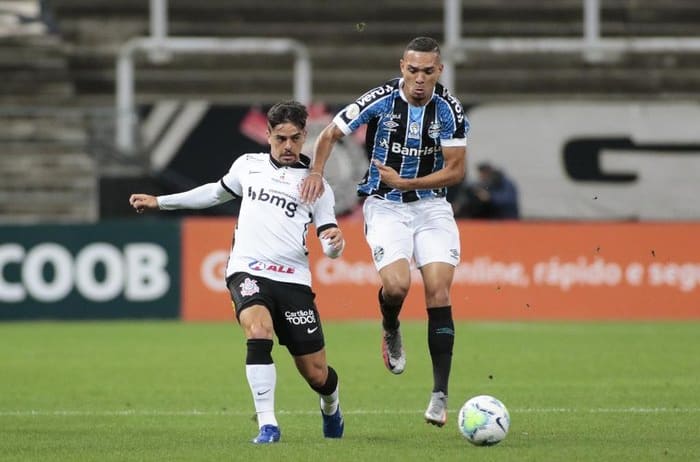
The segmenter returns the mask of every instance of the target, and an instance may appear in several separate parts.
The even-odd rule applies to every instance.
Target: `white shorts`
[[[366,240],[371,250],[375,266],[378,270],[400,259],[413,260],[418,268],[433,262],[443,262],[456,266],[460,260],[460,247],[459,232],[454,217],[451,205],[443,198],[435,198],[403,203],[386,200],[371,195],[365,201],[363,207]]]

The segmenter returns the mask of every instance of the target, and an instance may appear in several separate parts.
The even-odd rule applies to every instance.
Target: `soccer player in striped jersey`
[[[424,415],[426,422],[442,427],[446,423],[448,386],[454,341],[454,329],[450,293],[455,268],[460,258],[460,245],[458,229],[450,205],[446,199],[446,187],[462,182],[466,169],[466,140],[469,124],[459,101],[437,81],[443,68],[438,42],[428,37],[417,37],[408,44],[400,61],[401,76],[370,90],[340,111],[316,140],[311,171],[320,174],[307,177],[302,188],[302,200],[311,202],[319,198],[325,189],[321,176],[335,142],[366,124],[366,147],[370,160],[369,168],[358,187],[358,193],[365,198],[363,208],[367,241],[382,283],[378,296],[383,328],[382,349],[385,366],[394,374],[402,373],[407,363],[401,339],[399,314],[410,286],[411,260],[419,268],[424,283],[428,322],[428,345],[432,361],[433,387],[428,407]]]
[[[274,332],[293,357],[297,368],[309,385],[319,394],[324,436],[328,438],[341,438],[344,430],[344,421],[339,405],[337,372],[327,364],[322,326],[312,290],[307,247],[307,232],[310,224],[314,224],[325,254],[333,259],[341,255],[345,243],[334,213],[334,196],[329,186],[314,204],[302,203],[300,199],[300,184],[310,174],[308,157],[300,153],[306,137],[307,110],[301,103],[291,101],[274,105],[267,113],[270,153],[248,153],[237,158],[228,172],[219,181],[203,185],[185,192],[157,197],[145,194],[131,194],[130,203],[139,212],[149,209],[201,209],[239,198],[242,202],[235,232],[235,238],[226,269],[226,283],[231,295],[236,315],[247,340],[246,375],[255,405],[259,431],[252,443],[265,444],[279,441],[281,434],[274,408],[276,369],[271,355]]]

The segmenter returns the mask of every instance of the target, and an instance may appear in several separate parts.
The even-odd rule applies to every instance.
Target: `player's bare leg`
[[[295,363],[300,373],[305,379],[312,389],[318,393],[320,400],[320,406],[323,423],[323,433],[325,438],[342,438],[344,431],[344,419],[339,403],[338,378],[336,371],[326,363],[325,348],[313,353],[294,357]]]
[[[247,339],[246,375],[254,402],[259,429],[259,434],[251,441],[256,444],[266,444],[278,442],[281,436],[279,426],[275,416],[274,405],[276,381],[276,369],[271,354],[273,343],[273,324],[269,311],[263,305],[253,305],[242,310],[239,316],[239,321]]]

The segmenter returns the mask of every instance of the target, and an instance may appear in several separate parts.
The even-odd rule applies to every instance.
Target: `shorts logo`
[[[384,251],[383,247],[379,246],[378,246],[373,249],[373,257],[376,262],[379,262],[383,259],[384,255]]]
[[[450,252],[450,256],[454,259],[459,259],[459,257],[460,253],[458,249],[450,249],[449,254]]]
[[[287,311],[286,310],[284,314],[287,321],[291,324],[295,325],[316,324],[317,321],[315,316],[315,312],[311,309],[307,310]]]
[[[317,326],[313,328],[307,328],[307,334],[311,334],[315,332],[317,329],[318,331],[318,326]]]
[[[259,286],[257,281],[253,279],[247,278],[239,285],[240,289],[241,296],[249,296],[260,292]]]

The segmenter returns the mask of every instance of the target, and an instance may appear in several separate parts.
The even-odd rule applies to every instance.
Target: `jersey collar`
[[[409,102],[404,93],[403,88],[404,84],[404,80],[403,78],[399,78],[398,88],[399,90],[399,94],[402,100],[403,100],[408,104],[412,106],[413,106],[413,104]],[[431,94],[431,96],[428,102],[432,101],[435,95],[435,88],[434,88]]]
[[[293,168],[305,169],[309,168],[310,164],[310,158],[302,153],[300,157],[299,161],[294,164],[288,166],[284,166],[277,161],[272,155],[269,155],[269,159],[271,164],[276,168],[288,167]]]

